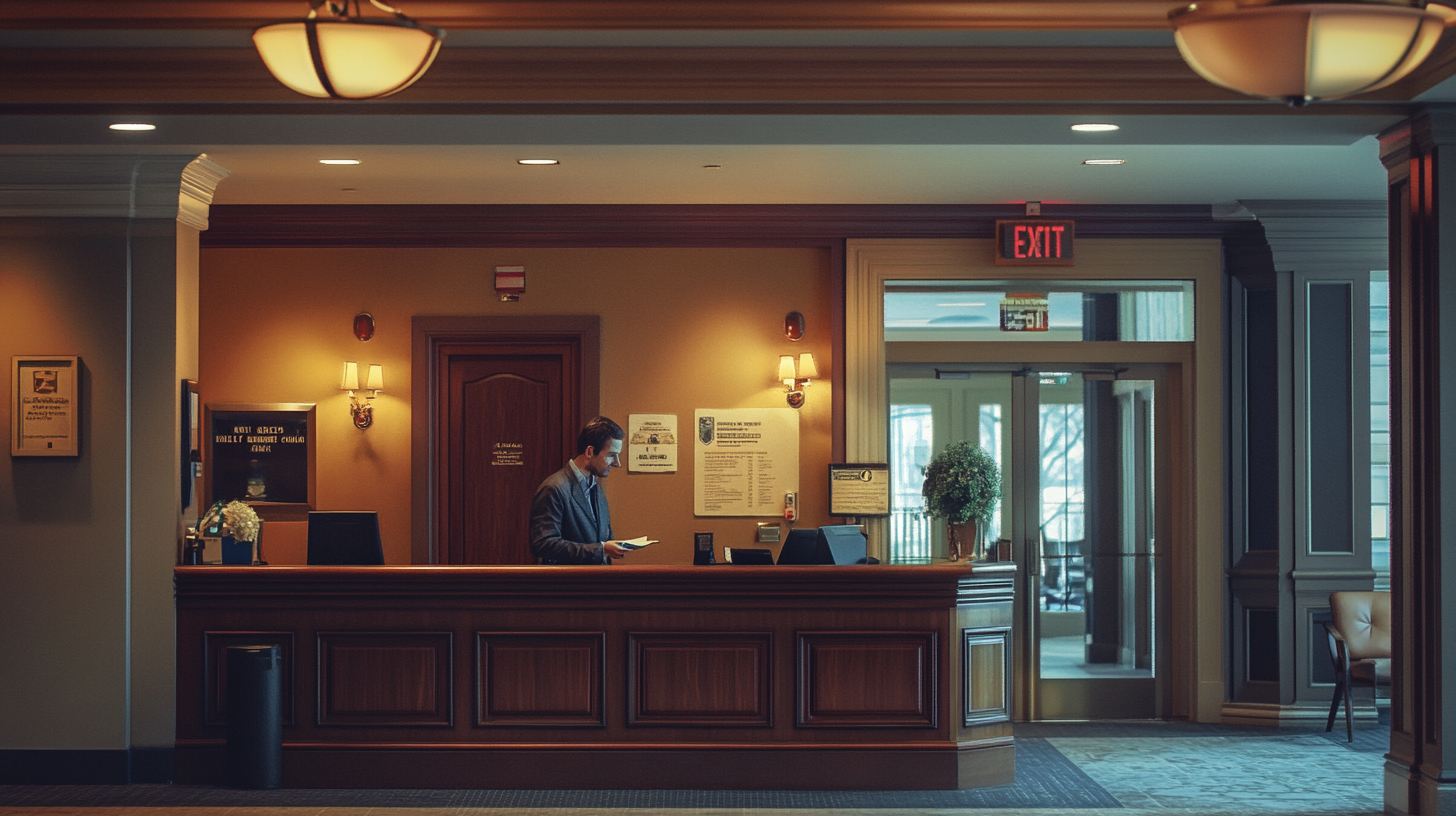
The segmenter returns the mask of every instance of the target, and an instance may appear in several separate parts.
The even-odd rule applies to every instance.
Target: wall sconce
[[[799,354],[797,373],[793,356],[787,355],[780,356],[778,377],[784,384],[787,390],[787,403],[796,410],[805,403],[805,393],[803,389],[808,387],[812,378],[819,376],[812,353]]]
[[[306,18],[264,25],[253,32],[253,42],[267,68],[285,87],[314,98],[359,99],[385,97],[408,87],[426,72],[439,50],[444,32],[437,27],[421,24],[378,0],[369,0],[373,6],[394,16],[387,18],[360,18],[359,0],[308,0],[310,8]],[[320,17],[319,10],[326,5],[332,16]]]
[[[355,427],[362,430],[372,427],[372,401],[383,388],[382,365],[372,364],[368,367],[365,389],[371,392],[365,397],[360,397],[355,392],[359,391],[358,365],[354,362],[346,362],[343,379],[339,389],[349,391],[351,413]]]

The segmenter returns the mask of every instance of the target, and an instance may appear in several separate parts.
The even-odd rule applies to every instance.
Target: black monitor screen
[[[849,564],[864,563],[867,555],[867,540],[865,534],[858,525],[833,525],[819,528],[819,537],[822,549],[826,549],[831,557],[830,563],[844,565]]]
[[[308,540],[307,563],[311,565],[383,565],[384,561],[376,511],[310,511],[308,521]]]
[[[820,539],[818,528],[790,530],[778,558],[777,565],[794,565],[833,564],[832,560],[827,549],[820,551],[819,545]]]

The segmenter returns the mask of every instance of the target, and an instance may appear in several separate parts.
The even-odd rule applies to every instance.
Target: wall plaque
[[[12,361],[11,414],[11,456],[80,456],[79,425],[80,406],[79,395],[79,358],[75,356],[14,356]]]
[[[207,406],[206,494],[209,501],[241,499],[254,506],[265,519],[301,519],[314,507],[315,427],[315,408],[313,404],[271,403],[267,404],[223,404]]]

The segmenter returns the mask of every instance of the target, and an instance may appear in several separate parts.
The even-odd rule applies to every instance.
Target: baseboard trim
[[[679,750],[592,750],[579,747],[525,751],[476,747],[471,750],[416,749],[393,747],[352,748],[345,746],[283,747],[283,788],[457,789],[461,788],[697,790],[948,790],[1004,784],[1014,780],[1014,747],[1006,745],[977,749],[947,745],[944,749],[871,747],[754,750],[750,748]],[[182,745],[176,749],[176,781],[180,784],[225,785],[222,747]]]
[[[1298,726],[1302,727],[1328,721],[1329,705],[1286,705],[1266,703],[1227,702],[1223,704],[1220,721],[1227,725]],[[1356,705],[1353,718],[1361,723],[1377,721],[1376,711],[1367,705]],[[1342,708],[1336,718],[1336,726],[1343,728],[1344,716]]]
[[[174,748],[134,748],[109,750],[42,750],[0,749],[0,785],[73,785],[96,784],[166,783],[172,782]]]

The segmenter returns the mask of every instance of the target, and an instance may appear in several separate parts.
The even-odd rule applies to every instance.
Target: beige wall
[[[813,249],[204,249],[201,262],[200,391],[204,404],[298,402],[318,404],[317,499],[318,509],[378,509],[389,563],[410,562],[411,414],[411,317],[423,315],[601,315],[601,411],[624,425],[632,413],[673,413],[690,440],[695,408],[785,407],[782,385],[774,379],[778,355],[811,351],[825,376],[836,366],[831,347],[831,279],[827,251]],[[718,546],[753,546],[755,519],[694,517],[692,447],[683,441],[676,474],[613,473],[606,485],[617,535],[657,537],[662,544],[630,555],[628,563],[688,563],[694,530],[712,530]],[[831,389],[826,380],[812,385],[800,417],[801,527],[826,523],[826,484],[832,444]],[[343,361],[384,364],[386,389],[376,401],[374,428],[354,430],[338,379]],[[270,564],[303,563],[306,549],[305,523],[273,521],[267,524],[263,545]],[[492,288],[496,265],[526,265],[527,290],[519,303],[500,303]],[[361,309],[376,316],[376,338],[363,344],[351,335],[351,318]],[[794,309],[807,316],[806,338],[794,344],[782,336],[783,316]]]
[[[126,352],[126,222],[121,219],[0,219],[0,353],[8,385],[12,354],[80,355],[81,361],[81,456],[58,458],[7,457],[0,476],[0,653],[0,749],[118,749],[127,747],[127,673]],[[6,432],[10,432],[11,400],[0,400]]]

